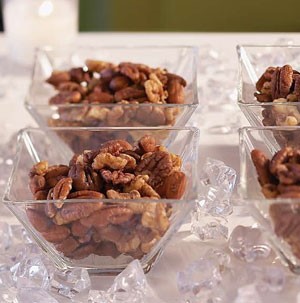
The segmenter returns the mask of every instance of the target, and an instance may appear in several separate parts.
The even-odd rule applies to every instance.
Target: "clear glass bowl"
[[[257,179],[257,173],[251,158],[251,150],[258,149],[264,152],[269,159],[281,148],[276,139],[278,131],[288,137],[297,138],[300,134],[300,127],[247,127],[240,129],[240,138],[240,191],[242,198],[246,201],[253,216],[267,233],[270,241],[274,248],[285,264],[287,264],[293,272],[300,274],[300,234],[296,227],[300,225],[300,199],[285,199],[281,198],[273,199],[266,199],[261,192],[261,187]],[[296,144],[291,139],[291,143]]]
[[[196,47],[182,46],[123,46],[117,47],[100,46],[96,47],[80,47],[75,50],[63,49],[58,50],[48,49],[39,49],[36,53],[31,85],[25,100],[25,106],[40,126],[63,127],[85,127],[89,126],[96,127],[116,127],[171,126],[184,126],[198,105],[197,82],[197,51]],[[142,63],[154,67],[166,68],[171,73],[175,73],[186,79],[187,85],[184,90],[185,104],[159,104],[155,103],[121,104],[117,103],[87,104],[48,105],[49,99],[57,93],[53,87],[44,81],[51,75],[53,70],[67,70],[73,67],[85,66],[85,59],[108,61],[117,64],[124,62]]]
[[[104,214],[93,217],[93,228],[88,230],[73,225],[78,223],[78,218],[68,223],[54,223],[50,218],[45,216],[45,207],[50,210],[59,200],[34,200],[28,185],[29,178],[28,174],[32,166],[39,161],[48,160],[49,165],[58,164],[68,164],[73,155],[73,150],[65,141],[61,140],[61,136],[71,136],[78,132],[82,136],[94,132],[105,137],[108,141],[111,133],[119,133],[118,137],[122,138],[121,134],[128,129],[120,128],[66,128],[24,129],[19,134],[17,153],[14,166],[9,180],[3,202],[25,227],[29,234],[58,267],[63,269],[75,267],[82,267],[99,274],[112,274],[120,272],[135,258],[139,258],[145,271],[149,271],[152,265],[163,251],[167,243],[176,232],[193,207],[197,198],[197,167],[199,130],[195,128],[168,128],[143,128],[135,131],[139,138],[146,134],[153,134],[164,131],[168,132],[163,143],[171,152],[181,156],[182,160],[182,171],[186,174],[187,180],[186,188],[182,199],[159,199],[155,200],[137,199],[132,200],[104,199],[66,199],[61,210],[65,209],[65,213],[80,214],[79,209],[97,209],[100,201],[107,207],[102,207],[100,211],[110,208],[122,212],[124,208],[137,207],[141,204],[147,204],[156,209],[156,215],[152,218],[149,226],[165,226],[157,239],[152,242],[153,237],[140,226],[141,215],[133,215],[135,216],[107,226],[102,224]],[[64,241],[71,235],[80,242],[72,256],[67,257],[72,241]],[[89,149],[88,142],[82,140],[81,151]],[[163,212],[158,211],[163,206],[168,215],[160,216]],[[100,233],[101,239],[97,238],[96,231]],[[88,218],[92,218],[90,213]],[[126,245],[131,245],[127,249]]]
[[[238,95],[238,103],[242,111],[252,126],[288,126],[287,117],[290,116],[295,117],[300,125],[300,102],[276,102],[276,104],[272,102],[258,102],[254,95],[256,88],[255,86],[257,81],[267,68],[271,66],[275,67],[287,64],[291,65],[296,70],[300,70],[300,46],[285,46],[281,45],[269,46],[245,45],[238,45],[237,50],[239,61],[239,72]]]

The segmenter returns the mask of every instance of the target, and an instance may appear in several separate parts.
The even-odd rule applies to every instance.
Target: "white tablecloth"
[[[88,44],[119,45],[133,44],[150,45],[166,44],[171,45],[195,45],[200,48],[209,46],[222,53],[235,70],[238,66],[237,57],[235,48],[237,44],[272,44],[279,41],[293,40],[296,45],[300,38],[300,34],[286,34],[282,33],[270,34],[264,33],[260,34],[246,33],[141,33],[83,33],[78,35],[78,44]],[[167,302],[174,302],[178,296],[176,285],[176,272],[183,269],[185,265],[198,257],[210,246],[225,246],[225,242],[215,243],[202,243],[183,229],[182,233],[178,233],[167,247],[158,265],[153,268],[147,276],[149,282],[157,292],[159,296]],[[213,134],[207,131],[207,120],[211,119],[211,126],[215,121],[226,120],[226,115],[242,115],[237,107],[235,112],[208,112],[206,118],[206,124],[202,126],[202,122],[197,115],[193,117],[193,124],[202,128],[199,158],[202,163],[207,156],[221,160],[239,172],[238,140],[237,132],[225,135]],[[7,132],[0,131],[3,138],[7,138],[9,134],[18,129],[30,125],[35,126],[35,123],[23,106],[24,97],[29,80],[30,74],[26,69],[19,74],[9,78],[7,85],[12,89],[15,85],[17,90],[0,99],[0,115],[1,127],[6,126]],[[109,287],[112,280],[111,277],[97,277],[92,280],[94,288],[103,289]],[[0,34],[0,57],[1,61],[0,72],[0,78],[7,72],[3,68],[4,57],[6,53],[4,36]],[[252,223],[251,218],[234,216],[234,220],[230,222],[231,225]],[[241,124],[248,125],[242,117]],[[7,214],[3,212],[1,220]],[[200,104],[206,100],[200,100]]]

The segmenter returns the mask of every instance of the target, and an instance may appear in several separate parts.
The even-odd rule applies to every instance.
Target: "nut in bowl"
[[[278,143],[276,137],[279,132],[286,137],[293,138],[297,137],[300,133],[300,127],[251,127],[240,129],[240,148],[241,190],[242,196],[247,202],[252,214],[257,221],[266,231],[273,246],[292,271],[298,274],[300,273],[300,209],[300,148],[293,141],[285,147],[281,147]],[[266,142],[265,138],[270,138]]]
[[[25,104],[28,110],[40,125],[55,127],[132,127],[155,126],[184,126],[198,105],[196,64],[196,48],[185,46],[129,47],[101,47],[84,47],[78,48],[74,51],[42,49],[37,51],[31,86],[27,95]]]
[[[163,130],[158,128],[145,128],[137,131],[140,139],[134,143],[129,143],[126,139],[108,140],[104,143],[100,143],[97,149],[91,150],[89,146],[82,144],[80,153],[74,155],[73,151],[61,138],[61,131],[67,136],[81,132],[97,132],[107,138],[113,132],[122,134],[127,129],[66,128],[44,129],[28,129],[21,132],[18,142],[19,146],[16,164],[11,175],[5,196],[4,202],[53,261],[59,268],[83,267],[100,274],[119,273],[134,259],[140,259],[143,269],[147,272],[193,207],[197,197],[196,168],[198,139],[198,130],[191,128],[169,128],[167,137],[163,144],[157,144],[152,134]]]
[[[300,67],[299,62],[300,50],[300,46],[267,46],[241,45],[237,47],[239,59],[239,74],[238,103],[241,109],[252,126],[293,126],[300,125],[300,98],[299,73]],[[283,147],[289,139],[281,137],[279,142]]]

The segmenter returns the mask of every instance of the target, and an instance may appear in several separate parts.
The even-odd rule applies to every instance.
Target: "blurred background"
[[[210,1],[188,0],[95,0],[80,0],[79,23],[79,31],[169,31],[230,32],[300,32],[300,20],[299,15],[300,5],[300,1],[290,0],[281,1],[267,0],[251,0],[246,1],[236,0],[212,0]],[[3,30],[3,19],[1,15],[1,5],[0,7],[0,30]]]

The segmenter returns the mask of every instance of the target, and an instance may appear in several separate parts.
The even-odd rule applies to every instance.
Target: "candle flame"
[[[51,15],[51,14],[53,11],[53,3],[50,1],[43,1],[41,5],[39,6],[38,13],[39,16],[44,17]]]

